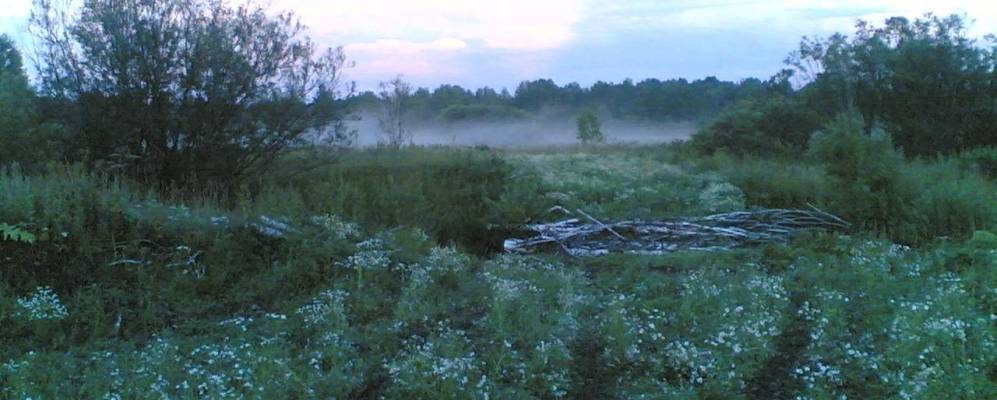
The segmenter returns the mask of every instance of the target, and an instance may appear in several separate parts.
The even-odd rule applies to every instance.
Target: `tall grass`
[[[359,222],[372,229],[383,229],[400,226],[421,228],[440,243],[457,244],[476,253],[494,252],[500,249],[502,240],[508,231],[496,205],[508,191],[522,189],[513,187],[512,167],[495,153],[479,149],[409,148],[395,151],[366,150],[349,153],[335,162],[279,182],[272,182],[251,203],[256,210],[280,210],[286,214],[301,215],[332,213]],[[285,170],[297,168],[293,161],[280,166]]]

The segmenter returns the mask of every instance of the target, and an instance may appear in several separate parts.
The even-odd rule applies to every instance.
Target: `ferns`
[[[17,242],[31,244],[35,243],[36,239],[35,235],[16,225],[11,225],[4,223],[0,223],[0,240]]]

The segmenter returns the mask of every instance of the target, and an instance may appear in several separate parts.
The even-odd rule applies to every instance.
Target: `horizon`
[[[397,4],[388,0],[375,0],[359,3],[341,0],[275,0],[267,2],[273,11],[293,11],[309,29],[305,33],[323,47],[342,46],[348,59],[357,66],[346,71],[346,80],[356,82],[358,91],[374,90],[378,83],[400,75],[415,86],[433,88],[450,83],[471,89],[485,87],[514,91],[519,82],[549,78],[559,85],[575,82],[586,88],[599,81],[609,82],[680,79],[692,81],[709,77],[736,82],[750,78],[766,79],[785,67],[782,60],[799,45],[801,38],[851,32],[856,21],[863,20],[879,25],[889,16],[919,17],[931,12],[937,15],[962,14],[969,17],[968,33],[975,38],[997,31],[997,6],[959,0],[940,5],[926,1],[897,2],[883,1],[799,1],[776,5],[761,1],[688,1],[663,3],[645,0],[600,6],[588,0],[556,0],[535,4],[519,0],[508,2],[470,2],[447,0],[421,0]],[[30,36],[26,29],[31,0],[14,0],[0,12],[0,33],[6,33],[17,42],[30,66]]]

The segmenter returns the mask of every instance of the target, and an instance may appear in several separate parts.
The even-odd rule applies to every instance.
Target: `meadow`
[[[902,231],[857,227],[854,232],[803,234],[792,242],[712,252],[679,252],[656,256],[624,254],[588,258],[551,254],[525,255],[501,254],[501,239],[522,234],[523,222],[560,219],[549,207],[580,208],[607,220],[629,217],[652,219],[772,206],[793,207],[812,202],[844,216],[854,212],[833,201],[834,184],[823,163],[786,160],[781,180],[770,179],[772,160],[691,156],[686,144],[652,146],[610,146],[521,151],[437,147],[354,151],[331,163],[288,178],[281,171],[300,171],[300,157],[286,156],[272,172],[281,179],[262,180],[232,207],[224,207],[209,193],[172,199],[83,168],[62,165],[35,176],[7,168],[0,176],[0,221],[4,222],[0,276],[0,398],[447,398],[451,399],[662,398],[838,399],[843,398],[989,398],[997,394],[997,238],[994,234],[995,182],[979,175],[974,164],[952,159],[902,163],[902,176],[915,181],[945,176],[956,189],[943,192],[921,185]],[[927,229],[939,204],[959,205],[962,197],[972,198],[966,218],[983,221],[939,237]]]
[[[344,52],[367,46],[328,46],[326,33],[312,40],[294,12],[277,12],[268,2],[199,0],[83,1],[35,0],[23,11],[34,54],[24,59],[10,35],[0,33],[0,400],[13,399],[997,399],[997,40],[978,36],[966,14],[856,22],[853,32],[804,37],[772,77],[722,81],[703,68],[694,80],[676,77],[587,83],[526,80],[509,90],[435,82],[436,88],[414,87],[399,76],[359,91],[346,72],[356,65]],[[531,47],[525,59],[491,41],[451,32],[425,49],[436,55],[466,51],[496,74],[541,60],[576,70],[569,76],[613,77],[676,70],[668,62],[631,71],[609,46],[575,60],[557,59],[555,48]],[[507,251],[506,240],[546,233],[535,225],[562,221],[566,211],[583,216],[617,247],[550,245],[534,252]],[[757,223],[751,240],[739,241],[711,215],[791,215],[808,224]],[[427,32],[415,42],[362,36],[413,60],[397,67],[418,70]],[[635,247],[601,221],[662,221]],[[453,78],[497,82],[542,71],[530,68],[503,78],[462,73],[455,57]],[[730,53],[707,64],[737,76],[742,69]],[[854,15],[823,4],[816,14],[800,3],[792,15]],[[533,36],[535,26],[503,23],[496,33]],[[466,18],[449,3],[435,5],[441,20]],[[639,58],[663,60],[642,35]],[[620,68],[584,71],[590,60],[621,63]],[[363,25],[395,27],[362,14],[347,16]],[[558,35],[580,41],[605,36],[599,32]],[[501,58],[488,57],[481,46],[503,49]],[[695,240],[702,230],[715,241]],[[328,5],[329,13],[353,9]]]

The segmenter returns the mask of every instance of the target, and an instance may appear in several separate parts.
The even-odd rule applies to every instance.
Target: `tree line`
[[[695,138],[700,147],[708,151],[722,150],[737,154],[798,153],[806,149],[813,133],[840,114],[853,114],[861,119],[863,130],[868,136],[878,132],[889,135],[906,156],[926,156],[957,153],[977,148],[997,146],[997,37],[988,34],[982,41],[968,37],[966,16],[952,15],[944,17],[929,14],[913,20],[902,17],[889,18],[880,26],[864,21],[858,21],[853,35],[839,33],[823,38],[803,38],[801,45],[786,58],[787,68],[771,79],[785,89],[773,96],[743,102],[720,115]]]
[[[628,79],[618,83],[599,81],[586,88],[575,82],[559,85],[551,79],[540,79],[521,82],[512,93],[506,89],[497,90],[489,87],[471,89],[452,84],[445,84],[433,89],[422,87],[406,91],[400,99],[410,120],[450,122],[473,120],[491,120],[518,119],[545,112],[579,112],[583,110],[593,110],[620,119],[651,121],[706,121],[720,111],[743,100],[765,96],[774,89],[769,82],[751,78],[737,82],[723,81],[713,77],[691,81],[684,79],[646,79],[638,82]],[[383,99],[379,92],[365,91],[350,99],[350,103],[360,109],[376,110]]]

